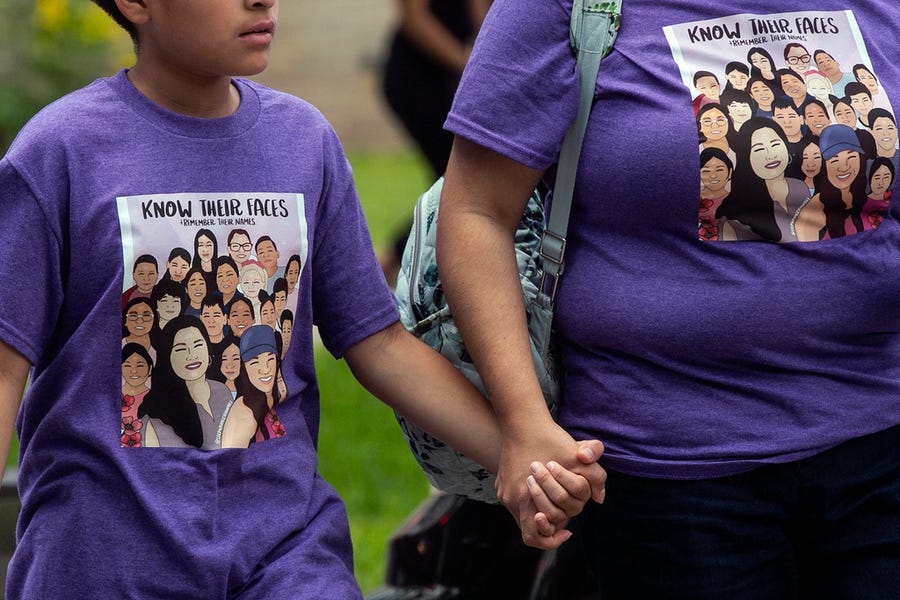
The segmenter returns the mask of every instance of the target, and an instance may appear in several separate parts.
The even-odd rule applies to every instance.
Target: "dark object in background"
[[[439,493],[430,496],[418,506],[390,540],[385,586],[366,596],[366,600],[502,600],[540,600],[557,598],[568,600],[592,600],[600,597],[589,592],[590,580],[578,559],[576,545],[568,542],[558,551],[545,552],[523,545],[519,531],[512,517],[502,505],[491,505],[453,495]]]

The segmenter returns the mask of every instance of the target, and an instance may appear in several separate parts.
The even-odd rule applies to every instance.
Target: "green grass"
[[[324,477],[337,488],[347,506],[353,540],[356,575],[364,591],[369,591],[383,583],[386,547],[389,537],[428,493],[428,486],[409,450],[390,409],[368,394],[354,379],[343,361],[337,362],[321,348],[315,356],[321,391],[320,469]],[[349,156],[376,251],[390,245],[396,233],[407,227],[415,200],[430,182],[427,167],[413,154],[366,154]]]

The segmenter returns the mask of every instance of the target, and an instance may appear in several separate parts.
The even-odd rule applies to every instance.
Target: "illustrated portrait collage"
[[[122,197],[117,200],[123,247],[124,274],[122,299],[121,380],[121,429],[117,432],[123,448],[172,447],[204,449],[239,448],[287,435],[276,408],[287,392],[280,365],[290,345],[300,277],[307,258],[307,233],[302,195],[261,193],[207,194],[187,193]]]
[[[863,38],[852,12],[808,12],[761,15],[743,15],[667,27],[664,31],[686,87],[690,88],[700,157],[698,235],[703,241],[811,242],[841,238],[877,228],[886,217],[900,163],[895,112],[870,62]]]

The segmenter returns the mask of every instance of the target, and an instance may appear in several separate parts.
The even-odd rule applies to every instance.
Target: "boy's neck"
[[[187,116],[203,118],[218,118],[228,116],[236,112],[240,104],[240,94],[230,77],[217,76],[206,78],[200,78],[194,75],[185,76],[160,69],[145,67],[139,59],[137,64],[128,71],[127,76],[136,89],[153,102],[170,111]]]

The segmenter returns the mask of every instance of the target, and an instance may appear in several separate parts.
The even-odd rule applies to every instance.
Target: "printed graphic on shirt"
[[[893,108],[872,67],[863,38],[852,11],[820,12],[813,11],[762,15],[743,14],[663,28],[684,83],[691,90],[700,152],[699,239],[712,241],[761,240],[774,242],[813,241],[838,238],[877,228],[885,217],[900,164],[897,129]]]
[[[245,446],[287,434],[277,414],[277,405],[288,394],[281,373],[281,362],[290,345],[300,277],[307,260],[307,227],[302,194],[254,193],[187,193],[117,197],[118,212],[123,239],[122,354],[121,445],[127,447],[175,447],[209,449]]]

